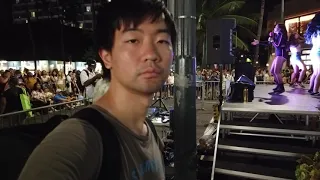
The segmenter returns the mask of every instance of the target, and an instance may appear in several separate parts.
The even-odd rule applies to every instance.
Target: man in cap
[[[85,97],[90,99],[93,98],[94,87],[97,80],[101,78],[102,77],[101,74],[97,74],[95,73],[96,65],[96,61],[92,59],[89,59],[86,64],[87,65],[87,69],[85,69],[81,72],[80,77],[81,84],[84,88],[84,95]]]

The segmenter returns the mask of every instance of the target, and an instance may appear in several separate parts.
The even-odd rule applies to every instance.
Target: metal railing
[[[11,127],[15,126],[31,124],[43,123],[45,122],[52,117],[58,115],[66,115],[70,116],[71,115],[75,112],[88,105],[92,103],[93,102],[89,99],[85,99],[81,100],[77,100],[64,103],[55,104],[51,105],[34,108],[27,110],[20,111],[8,113],[0,115],[0,129],[3,128]]]

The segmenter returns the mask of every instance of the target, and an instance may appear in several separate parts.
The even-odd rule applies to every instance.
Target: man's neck
[[[116,84],[110,84],[110,86],[107,93],[95,103],[99,106],[105,109],[119,120],[123,124],[130,129],[135,133],[139,135],[145,135],[145,128],[144,124],[148,108],[151,102],[151,97],[135,94],[127,90],[122,87],[120,87]]]

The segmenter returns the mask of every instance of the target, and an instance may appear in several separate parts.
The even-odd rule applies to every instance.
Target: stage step
[[[311,154],[317,151],[317,149],[308,148],[304,149],[303,147],[293,146],[282,144],[263,143],[262,139],[254,141],[249,140],[245,141],[242,140],[228,139],[228,135],[227,138],[219,138],[218,147],[216,157],[215,171],[215,175],[220,175],[220,174],[237,177],[253,179],[272,180],[277,179],[281,180],[294,179],[294,175],[296,164],[297,166],[296,160],[303,154]]]
[[[244,122],[226,121],[222,121],[220,125],[220,129],[236,130],[240,131],[249,132],[255,132],[264,133],[275,134],[288,135],[309,136],[320,136],[320,131],[315,130],[307,128],[301,125],[299,126],[294,125],[276,124],[266,124],[256,123]]]
[[[245,163],[239,163],[227,161],[219,160],[217,160],[216,165],[215,172],[218,174],[222,174],[230,176],[234,176],[239,177],[252,179],[267,180],[290,180],[295,179],[294,176],[294,172],[285,170],[278,168],[273,168],[255,165],[253,165]]]
[[[298,158],[302,156],[300,155],[307,154],[312,154],[318,151],[316,148],[310,148],[295,146],[283,144],[273,143],[266,143],[261,139],[263,141],[255,141],[257,142],[252,141],[252,139],[246,141],[242,140],[237,140],[226,138],[220,138],[219,141],[218,145],[218,149],[221,150],[240,152],[248,153],[252,154],[276,156],[285,157],[289,157]]]
[[[241,178],[267,180],[282,180],[295,179],[295,169],[297,165],[297,160],[303,155],[314,154],[319,148],[313,148],[311,144],[307,142],[305,136],[311,136],[315,137],[320,136],[320,132],[305,128],[302,126],[275,124],[267,124],[240,122],[220,121],[218,125],[219,129],[218,141],[216,145],[217,149],[215,154],[216,158],[211,158],[215,161],[214,166],[215,180],[218,176],[223,175],[229,177],[224,179],[231,179],[234,177]],[[300,136],[302,140],[292,139],[277,138],[276,135],[280,136]],[[253,135],[244,136],[245,133]]]

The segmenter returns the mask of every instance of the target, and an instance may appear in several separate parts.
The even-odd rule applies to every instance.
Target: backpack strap
[[[80,119],[87,121],[97,129],[101,136],[103,148],[102,161],[98,178],[97,179],[105,180],[111,177],[115,180],[120,180],[121,164],[120,145],[114,128],[110,122],[105,118],[108,118],[99,111],[93,107],[89,106],[75,113],[72,117]]]
[[[154,125],[151,121],[151,120],[147,118],[146,121],[150,128],[155,138],[155,139],[159,146],[160,141],[159,143],[160,140],[158,134],[157,136],[157,132]]]
[[[83,69],[83,72],[84,70],[89,78],[89,72],[85,69]]]

